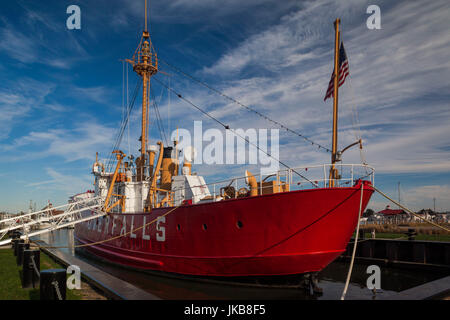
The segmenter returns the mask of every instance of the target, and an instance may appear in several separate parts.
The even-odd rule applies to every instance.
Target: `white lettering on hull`
[[[130,233],[131,231],[130,236],[132,238],[136,238],[136,234],[132,231],[134,231],[134,216],[132,216],[131,219],[131,229]]]
[[[166,222],[165,216],[161,216],[157,218],[156,226],[157,234],[156,232],[156,237],[157,241],[164,242],[165,240],[165,227],[163,226],[161,226],[161,222],[164,223]]]
[[[159,242],[165,242],[166,238],[166,230],[165,226],[166,220],[165,216],[161,216],[156,218],[156,240]],[[117,226],[116,221],[116,216],[107,216],[103,219],[106,219],[103,224],[104,228],[103,229],[104,235],[108,235],[108,234],[114,235],[114,230],[115,232]],[[86,222],[88,230],[102,232],[102,218],[98,218]],[[142,227],[142,239],[148,241],[151,239],[150,233],[149,229],[147,225],[147,218],[145,215],[143,218],[141,229]],[[130,231],[129,229],[130,238],[136,239],[137,237],[135,222],[135,217],[131,215]],[[120,231],[120,236],[125,236],[127,233],[127,216],[123,214],[122,227]],[[111,232],[109,233],[108,230],[111,222]],[[146,233],[148,230],[149,234]]]
[[[143,240],[150,240],[150,235],[145,234],[146,226],[146,216],[144,216],[143,219],[143,223],[142,236]]]
[[[123,216],[123,219],[122,228],[120,232],[120,235],[123,236],[126,232],[126,216]]]

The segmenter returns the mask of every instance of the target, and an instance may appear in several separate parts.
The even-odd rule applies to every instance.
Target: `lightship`
[[[281,170],[267,176],[255,175],[246,170],[244,176],[216,183],[207,184],[202,176],[192,172],[193,153],[185,152],[183,166],[178,159],[177,141],[171,146],[164,146],[161,141],[155,146],[148,144],[149,89],[151,77],[158,72],[158,56],[153,46],[147,27],[147,0],[145,6],[145,26],[140,43],[133,57],[127,61],[142,80],[142,104],[141,145],[140,154],[135,160],[117,149],[113,152],[116,158],[115,170],[109,170],[96,158],[92,172],[95,178],[95,191],[78,197],[102,197],[107,216],[75,225],[75,238],[77,242],[86,245],[85,249],[96,256],[116,264],[143,270],[155,270],[173,274],[222,277],[287,275],[308,273],[320,271],[344,251],[356,226],[360,209],[365,210],[373,192],[373,169],[365,165],[343,165],[341,161],[337,143],[339,72],[339,18],[335,22],[335,46],[333,90],[333,127],[331,164]],[[308,188],[298,187],[301,180],[305,186],[304,174],[308,169],[323,172],[322,179],[307,179]],[[367,174],[358,176],[358,168]],[[87,210],[84,215],[94,214]]]

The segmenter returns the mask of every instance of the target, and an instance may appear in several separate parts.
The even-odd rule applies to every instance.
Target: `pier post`
[[[22,239],[18,239],[18,240],[15,245],[14,248],[14,256],[18,257],[17,256],[18,248],[20,243],[24,243],[24,240]]]
[[[40,300],[66,300],[66,269],[49,269],[41,271],[40,276]]]
[[[407,233],[408,239],[409,240],[415,240],[415,237],[417,234],[415,230],[416,229],[410,228],[409,228]]]
[[[40,276],[40,250],[24,250],[23,260],[23,264],[22,273],[23,279],[22,288],[29,288],[31,287],[36,288],[38,284],[38,280]]]
[[[422,263],[426,263],[426,251],[425,244],[421,243],[414,243],[413,246],[413,261],[415,262]]]
[[[360,229],[359,231],[359,235],[358,237],[360,240],[365,239],[365,230]]]
[[[11,242],[11,247],[15,255],[15,248],[19,240],[20,239],[13,239]]]
[[[361,243],[362,250],[361,248],[361,252],[362,251],[360,256],[366,258],[374,258],[375,247],[375,243],[372,241],[368,240]]]
[[[398,243],[392,242],[387,242],[386,245],[386,255],[388,259],[390,262],[399,260],[398,259]]]
[[[23,256],[24,250],[30,249],[28,248],[30,247],[29,243],[18,243],[18,246],[16,260],[18,266],[22,266],[23,260]]]

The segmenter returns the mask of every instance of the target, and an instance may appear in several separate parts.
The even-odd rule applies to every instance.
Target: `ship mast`
[[[338,171],[335,167],[335,163],[336,163],[338,159],[337,155],[338,151],[338,105],[339,71],[339,42],[340,38],[339,25],[341,19],[337,18],[334,23],[335,29],[335,47],[334,70],[334,83],[333,106],[333,114],[332,137],[332,151],[331,160],[330,179],[329,186],[334,188],[335,179],[339,177]]]
[[[142,77],[142,86],[143,90],[142,99],[142,119],[141,142],[141,156],[136,160],[137,170],[137,180],[142,181],[145,179],[144,174],[144,169],[146,165],[147,138],[148,120],[149,93],[150,85],[150,78],[158,72],[158,64],[157,55],[153,47],[148,30],[148,8],[147,0],[145,0],[145,29],[143,32],[139,45],[132,58],[125,60],[133,66],[133,70],[140,76]]]

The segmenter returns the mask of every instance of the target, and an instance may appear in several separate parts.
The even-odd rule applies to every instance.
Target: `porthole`
[[[241,229],[243,227],[243,223],[241,221],[237,221],[236,225],[238,229]]]
[[[207,229],[207,225],[205,224],[203,224],[202,229],[206,231]]]
[[[177,230],[180,231],[181,229],[181,228],[180,224],[177,224]]]

